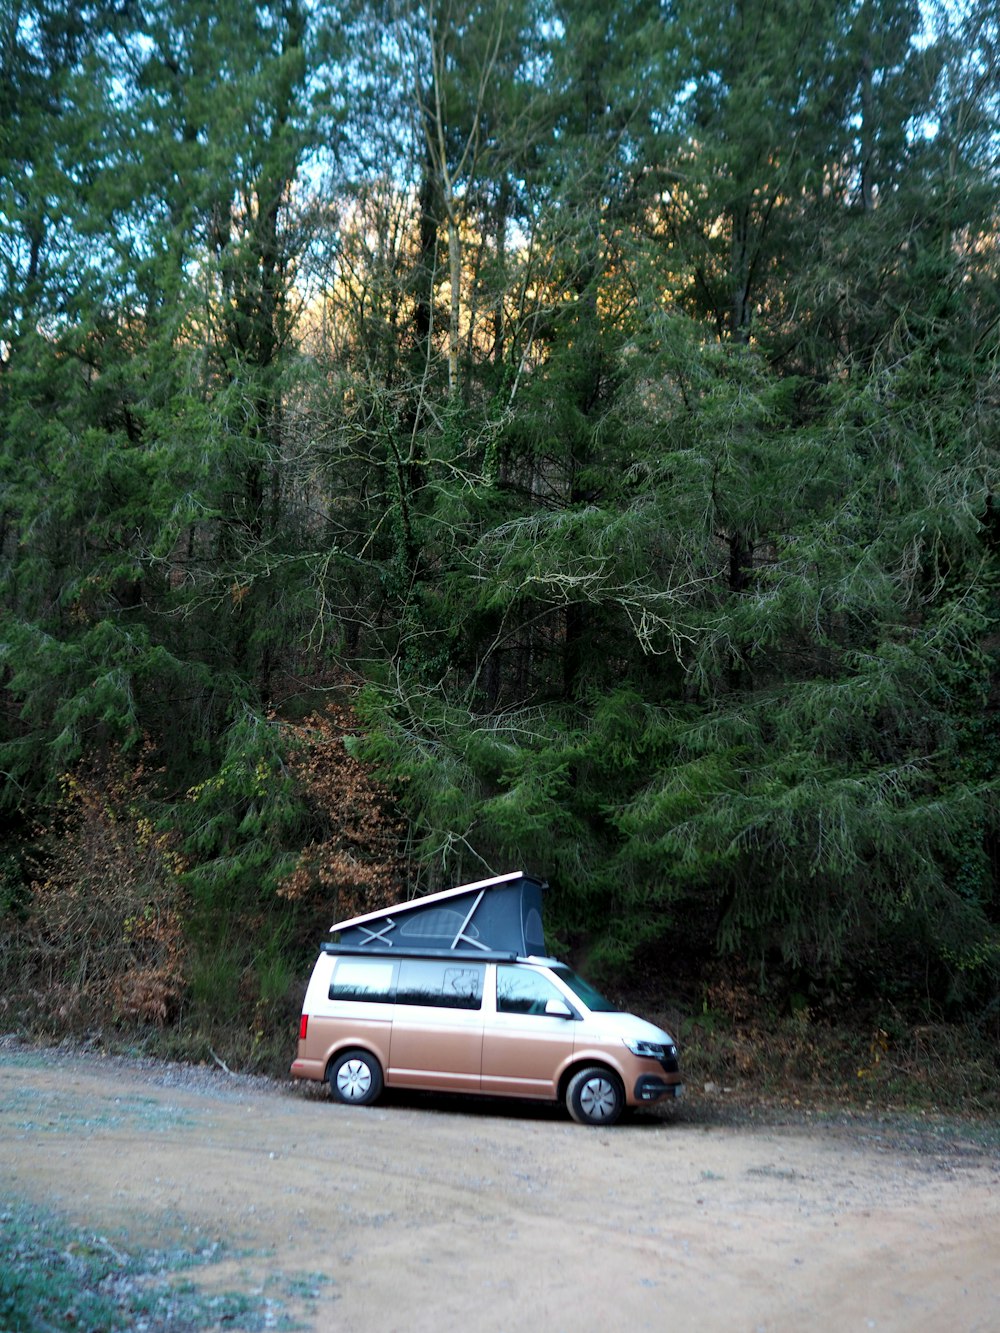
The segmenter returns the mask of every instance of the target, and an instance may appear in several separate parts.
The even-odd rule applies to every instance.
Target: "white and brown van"
[[[375,1100],[385,1086],[563,1101],[576,1121],[610,1126],[626,1108],[682,1093],[676,1045],[669,1033],[615,1007],[565,965],[549,957],[490,946],[505,934],[541,933],[540,883],[518,873],[462,887],[334,926],[338,941],[324,943],[307,988],[292,1076],[328,1082],[334,1099],[362,1106]]]

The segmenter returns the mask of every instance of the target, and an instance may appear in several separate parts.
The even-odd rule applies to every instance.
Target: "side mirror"
[[[573,1015],[572,1011],[566,1002],[557,998],[551,998],[546,1002],[544,1014],[551,1016],[555,1016],[567,1019],[571,1019]]]

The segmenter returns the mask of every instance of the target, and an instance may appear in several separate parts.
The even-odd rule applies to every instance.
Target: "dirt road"
[[[313,1087],[228,1077],[219,1071],[70,1054],[0,1049],[0,1196],[46,1204],[70,1222],[131,1246],[176,1247],[214,1260],[184,1275],[197,1283],[244,1290],[282,1318],[324,1333],[442,1330],[732,1330],[995,1330],[1000,1328],[1000,1162],[994,1150],[930,1131],[908,1136],[894,1123],[833,1117],[784,1125],[724,1116],[708,1101],[696,1101],[607,1130],[580,1128],[555,1111],[391,1097],[373,1108],[337,1107]]]

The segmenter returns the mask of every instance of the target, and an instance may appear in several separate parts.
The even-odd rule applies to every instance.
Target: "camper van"
[[[355,1105],[371,1104],[385,1087],[468,1093],[562,1102],[576,1122],[611,1126],[626,1108],[682,1094],[676,1044],[668,1032],[616,1008],[570,968],[546,955],[542,927],[542,882],[515,872],[439,893],[335,924],[317,959],[305,996],[293,1077],[327,1082],[334,1100]]]

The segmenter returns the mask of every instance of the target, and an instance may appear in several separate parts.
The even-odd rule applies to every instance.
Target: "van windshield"
[[[617,1012],[617,1007],[586,981],[575,973],[568,967],[562,964],[550,966],[550,970],[569,986],[591,1012]]]

